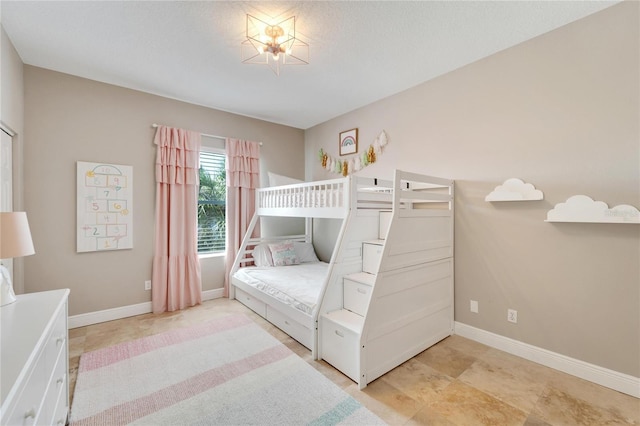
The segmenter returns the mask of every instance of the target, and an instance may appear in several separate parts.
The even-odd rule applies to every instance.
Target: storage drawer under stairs
[[[364,321],[364,317],[347,310],[343,309],[325,314],[321,318],[321,332],[319,337],[321,340],[321,358],[325,360],[357,383],[359,382],[360,360],[360,340]]]
[[[365,316],[367,311],[376,276],[368,273],[360,272],[362,273],[351,274],[344,277],[343,282],[343,308],[362,316]]]

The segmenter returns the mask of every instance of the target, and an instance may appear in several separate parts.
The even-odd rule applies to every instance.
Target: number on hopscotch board
[[[129,249],[133,247],[132,228],[132,196],[133,174],[131,166],[83,162],[77,161],[77,252],[86,252],[108,250]]]

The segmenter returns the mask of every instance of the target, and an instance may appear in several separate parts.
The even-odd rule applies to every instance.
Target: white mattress
[[[313,262],[279,267],[247,267],[241,268],[235,273],[234,277],[307,314],[311,315],[318,302],[320,292],[328,271],[328,263],[322,262]]]

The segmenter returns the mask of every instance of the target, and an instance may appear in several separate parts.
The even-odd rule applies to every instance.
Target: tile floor
[[[545,367],[458,336],[449,337],[371,383],[362,391],[348,378],[323,361],[313,361],[310,351],[236,301],[217,299],[183,311],[158,315],[148,314],[70,330],[70,381],[72,398],[81,353],[184,326],[232,313],[244,313],[330,379],[391,425],[529,425],[640,425],[640,399],[635,398]]]

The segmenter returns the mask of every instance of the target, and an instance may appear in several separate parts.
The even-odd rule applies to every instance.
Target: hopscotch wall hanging
[[[131,166],[97,163],[83,162],[77,161],[77,252],[86,252],[110,250],[129,249],[133,248],[132,221],[132,198],[133,174]]]

